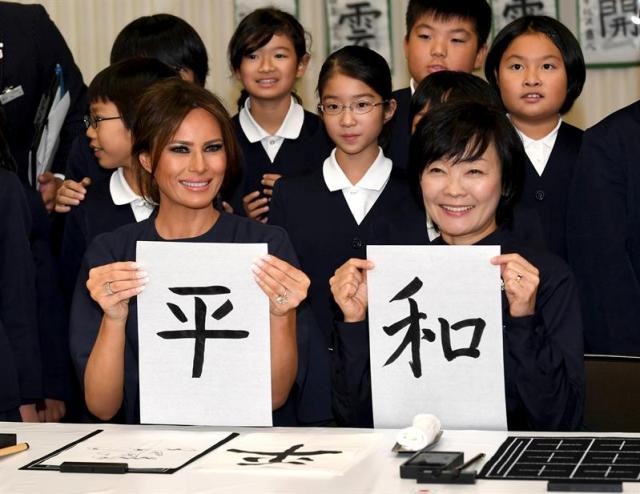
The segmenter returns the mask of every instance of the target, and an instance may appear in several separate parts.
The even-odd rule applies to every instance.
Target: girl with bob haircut
[[[510,430],[576,430],[582,423],[584,384],[581,317],[577,294],[572,274],[563,260],[549,252],[535,250],[521,243],[505,228],[521,188],[523,151],[520,139],[503,112],[480,103],[452,102],[435,108],[419,123],[411,140],[409,175],[410,184],[421,199],[442,236],[433,244],[448,245],[501,245],[502,255],[491,258],[491,263],[499,265],[504,286],[502,294],[505,389],[508,426]],[[375,269],[371,260],[351,259],[337,270],[330,282],[334,298],[344,314],[344,321],[336,324],[336,354],[342,366],[344,396],[339,398],[353,404],[348,417],[358,426],[372,426],[367,311],[367,270]],[[412,230],[425,231],[424,223],[406,224],[407,237],[416,237]],[[405,244],[404,237],[378,239],[383,244]]]
[[[228,58],[232,72],[243,88],[238,104],[238,113],[233,119],[234,128],[242,150],[243,159],[242,164],[244,181],[230,199],[234,212],[265,222],[268,218],[273,186],[280,177],[300,175],[320,167],[331,150],[331,145],[318,116],[303,109],[301,100],[295,92],[295,85],[298,79],[304,76],[310,57],[307,46],[307,35],[302,25],[289,13],[273,8],[262,8],[251,12],[240,22],[229,43]]]
[[[568,190],[573,178],[576,163],[582,140],[583,131],[564,122],[561,116],[568,112],[580,94],[585,83],[586,71],[583,56],[579,43],[570,31],[560,21],[544,16],[525,16],[510,23],[498,33],[489,51],[485,66],[485,74],[488,81],[500,94],[504,107],[523,142],[528,157],[522,199],[523,204],[537,211],[544,229],[546,244],[550,251],[567,260],[566,219]]]
[[[237,173],[238,148],[227,112],[216,97],[203,88],[176,78],[158,83],[148,90],[140,101],[139,111],[132,130],[137,179],[142,192],[147,199],[158,203],[157,214],[142,222],[130,224],[96,238],[85,255],[74,297],[70,328],[71,350],[76,369],[84,388],[85,399],[90,412],[102,420],[116,420],[127,423],[139,423],[137,313],[136,295],[144,289],[149,277],[134,261],[137,240],[243,243],[268,243],[269,254],[254,265],[255,280],[270,300],[272,405],[275,411],[285,403],[296,376],[297,362],[295,314],[297,305],[306,297],[308,278],[295,267],[296,256],[284,230],[218,211],[212,205],[220,189]]]

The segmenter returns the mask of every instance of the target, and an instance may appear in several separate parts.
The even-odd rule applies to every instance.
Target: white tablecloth
[[[174,474],[131,474],[117,475],[95,474],[79,474],[39,471],[22,471],[18,468],[59,448],[98,428],[106,429],[127,427],[137,428],[146,426],[130,426],[78,424],[28,424],[0,422],[0,432],[16,432],[19,442],[27,441],[30,445],[30,450],[0,460],[0,494],[114,494],[118,493],[171,494],[189,493],[260,494],[278,493],[291,494],[429,494],[462,493],[521,494],[546,492],[547,483],[542,481],[496,481],[478,480],[475,485],[453,485],[419,484],[412,480],[399,479],[399,466],[407,457],[399,457],[390,451],[396,434],[394,430],[377,430],[385,436],[376,450],[341,476],[331,478],[305,477],[256,472],[247,475],[213,473],[204,468],[206,456]],[[463,451],[467,459],[483,451],[489,459],[507,436],[514,433],[482,431],[445,431],[436,451]],[[624,483],[624,493],[640,493],[640,483]],[[326,428],[311,430],[328,434],[338,434],[352,430]],[[235,429],[239,432],[266,432],[270,429]],[[640,437],[640,433],[625,436]]]

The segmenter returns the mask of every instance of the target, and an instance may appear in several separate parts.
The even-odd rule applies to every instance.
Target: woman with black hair
[[[507,118],[501,111],[477,103],[457,102],[434,108],[419,124],[411,140],[409,172],[409,183],[439,230],[441,236],[433,243],[443,245],[500,245],[503,254],[492,259],[492,263],[500,266],[504,288],[502,293],[505,388],[508,426],[510,430],[576,430],[582,423],[584,387],[582,324],[577,293],[573,277],[566,263],[557,256],[522,244],[506,228],[522,186],[524,153],[521,141]],[[342,384],[334,389],[347,390],[335,401],[346,405],[342,410],[345,420],[354,426],[372,426],[367,313],[367,270],[374,269],[372,261],[351,258],[331,278],[331,291],[344,316],[344,320],[336,323],[336,355],[341,365]],[[406,236],[410,239],[427,228],[425,224],[405,224]],[[400,236],[376,239],[382,244],[409,244]]]

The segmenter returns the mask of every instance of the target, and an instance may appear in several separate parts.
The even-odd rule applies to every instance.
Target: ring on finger
[[[105,291],[109,297],[110,296],[114,294],[111,284],[112,283],[111,281],[107,281],[104,285]]]
[[[516,280],[519,284],[523,278],[523,275],[520,273],[516,273]]]
[[[278,305],[283,305],[287,303],[288,301],[288,299],[287,290],[285,289],[284,293],[276,296],[275,301]]]

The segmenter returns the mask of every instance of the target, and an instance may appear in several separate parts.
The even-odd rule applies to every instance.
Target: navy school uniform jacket
[[[0,2],[0,40],[3,44],[3,57],[0,63],[0,92],[10,86],[22,86],[24,95],[2,105],[7,119],[7,139],[12,154],[18,165],[18,175],[23,181],[27,181],[28,169],[28,151],[34,135],[34,119],[42,94],[48,92],[56,64],[60,64],[63,70],[65,88],[69,90],[71,99],[70,108],[61,131],[61,139],[52,168],[53,172],[64,172],[67,157],[72,140],[83,131],[82,117],[86,109],[86,87],[83,82],[81,74],[62,36],[41,5],[24,5],[8,2]]]
[[[390,135],[390,139],[384,151],[386,156],[391,159],[395,166],[403,170],[408,167],[409,150],[409,146],[411,134],[411,125],[409,121],[409,110],[412,93],[410,87],[393,91],[393,97],[397,102],[397,109],[391,122]]]
[[[616,112],[585,132],[567,205],[567,235],[569,260],[579,285],[585,325],[585,351],[591,353],[633,355],[640,356],[640,105],[639,101]]]
[[[16,175],[0,168],[0,413],[16,409],[22,404],[33,403],[42,396],[42,373],[37,328],[35,274],[33,259],[28,240],[31,224],[29,209],[20,181]]]
[[[84,258],[74,294],[70,324],[70,343],[72,359],[80,382],[84,382],[84,374],[88,359],[98,334],[103,313],[99,306],[93,301],[85,285],[89,270],[94,267],[118,261],[136,261],[136,241],[163,241],[155,229],[155,215],[152,215],[148,220],[123,226],[115,231],[98,236],[89,247]],[[266,225],[256,221],[221,212],[219,219],[209,231],[198,237],[183,239],[190,242],[227,243],[267,243],[269,253],[297,267],[297,259],[287,235],[282,229]],[[114,421],[132,424],[141,422],[139,415],[137,297],[130,299],[128,318],[126,324],[124,359],[125,371],[123,404]],[[295,388],[284,406],[273,412],[274,425],[295,425]],[[301,360],[304,367],[305,353],[299,355],[299,366]],[[225,397],[220,397],[221,405]]]
[[[567,198],[581,144],[583,131],[564,122],[560,126],[554,147],[541,177],[531,163],[527,164],[523,191],[520,202],[538,213],[544,230],[546,245],[549,251],[567,260],[566,225]]]
[[[70,305],[83,257],[87,248],[95,237],[102,233],[113,231],[119,227],[136,221],[130,204],[116,205],[113,201],[110,191],[110,176],[88,187],[85,200],[75,207],[67,214],[62,245],[61,262],[63,291],[67,304]]]
[[[241,182],[231,196],[230,200],[236,214],[245,215],[241,199],[246,195],[257,190],[262,191],[265,187],[260,183],[264,174],[271,173],[281,174],[286,177],[301,175],[320,167],[333,149],[333,145],[326,133],[322,122],[318,116],[305,110],[303,124],[298,139],[285,139],[272,163],[260,141],[252,143],[246,138],[239,121],[239,114],[235,115],[232,120],[236,136],[239,142],[242,153],[241,166],[243,177]]]
[[[327,188],[323,175],[322,166],[311,173],[300,177],[280,179],[275,185],[270,214],[269,223],[283,227],[288,232],[299,259],[301,268],[311,279],[308,298],[317,325],[310,330],[309,364],[305,391],[314,398],[315,423],[331,419],[331,389],[330,350],[333,338],[333,322],[337,308],[330,293],[329,280],[337,268],[352,257],[364,258],[372,227],[384,213],[400,206],[409,194],[407,183],[394,169],[386,186],[360,225],[356,223],[341,190],[332,192]]]
[[[68,340],[68,316],[60,289],[60,280],[57,261],[54,257],[51,247],[51,222],[40,195],[36,190],[23,184],[30,210],[32,221],[29,239],[36,272],[37,322],[40,347],[46,350],[41,352],[43,372],[43,397],[67,401],[70,396],[70,384]]]
[[[509,233],[500,229],[480,241],[477,245],[500,245],[503,253],[517,252],[540,270],[540,283],[537,294],[535,315],[527,317],[515,318],[510,316],[506,294],[502,293],[505,389],[508,429],[513,430],[577,430],[582,423],[584,392],[584,376],[581,315],[574,279],[566,263],[553,254],[524,246]],[[336,388],[335,404],[342,423],[356,427],[371,427],[373,423],[372,412],[368,322],[364,321],[359,323],[336,322],[336,354],[341,367],[342,382]],[[406,243],[415,244],[416,234],[411,232],[411,226],[407,225]],[[399,244],[404,238],[380,242]],[[444,244],[439,238],[435,243]]]

